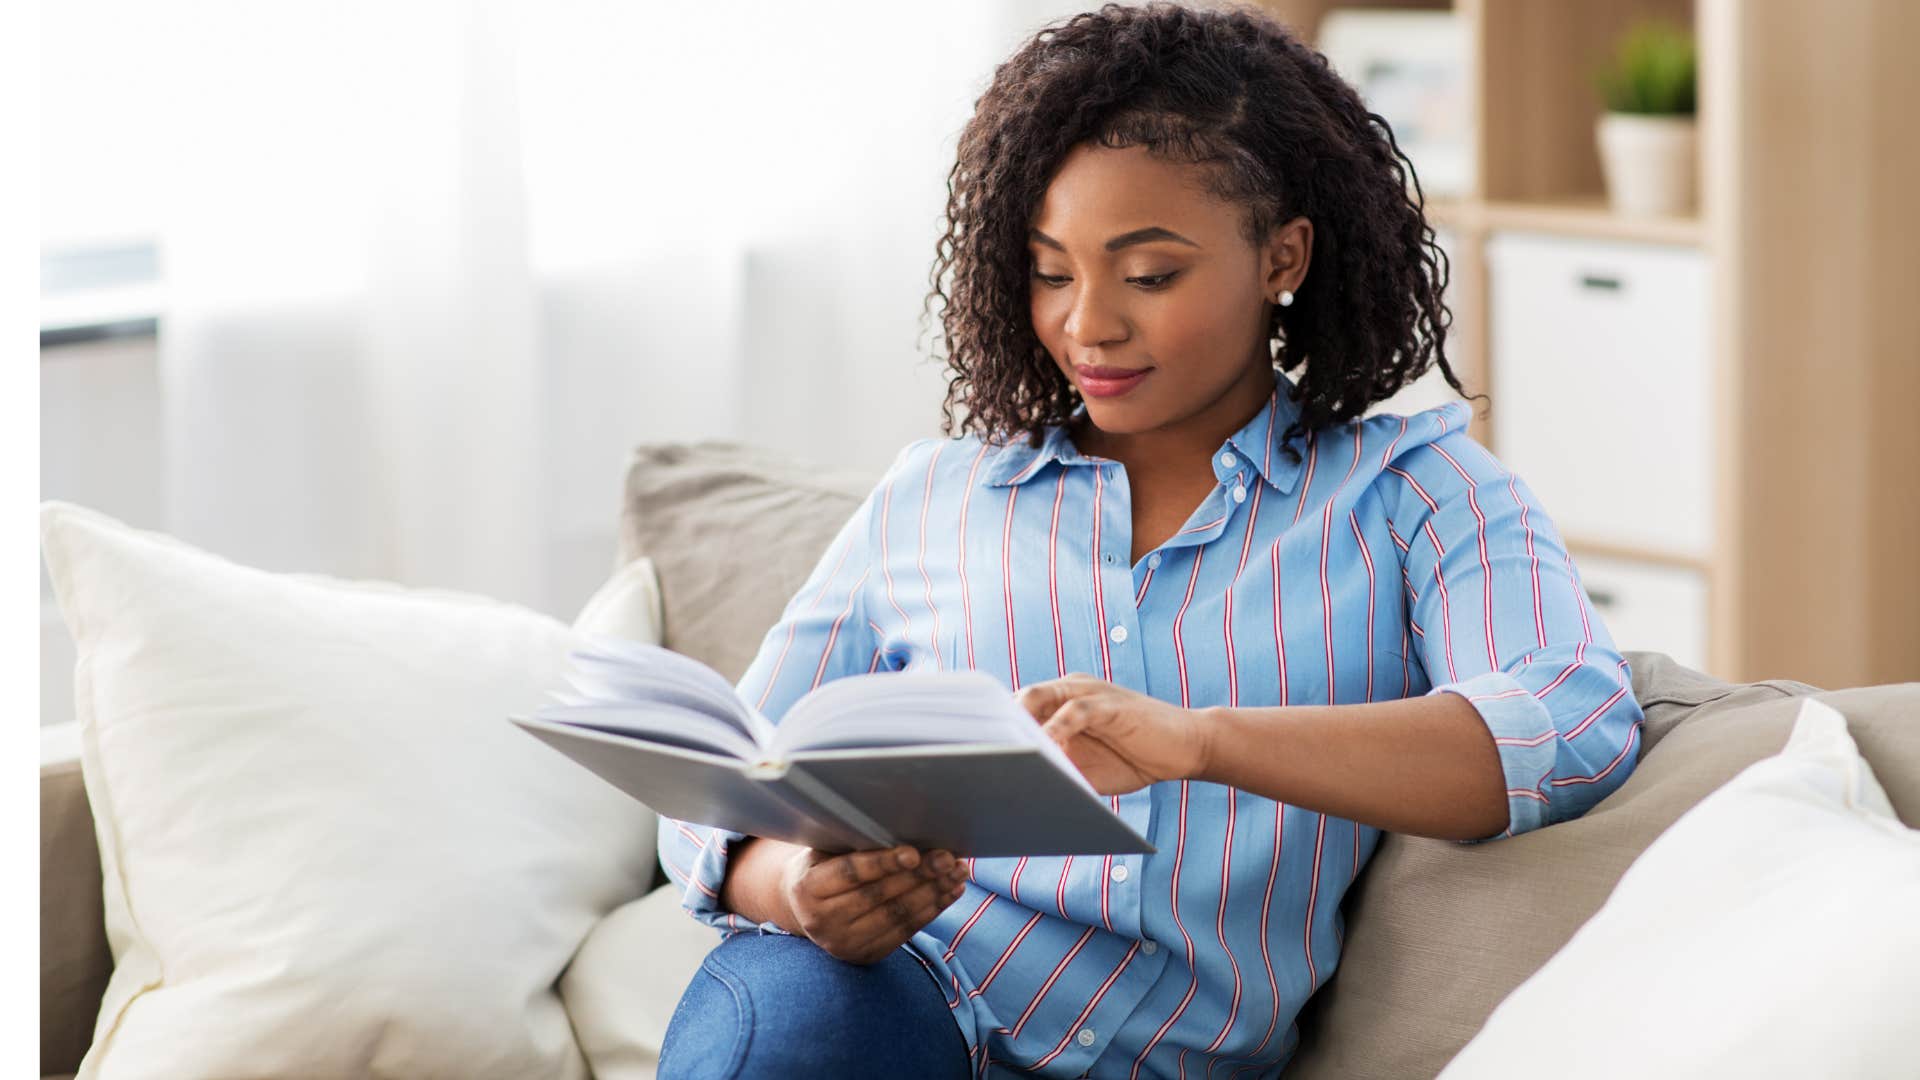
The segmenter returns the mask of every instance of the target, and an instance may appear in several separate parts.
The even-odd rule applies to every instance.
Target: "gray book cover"
[[[901,843],[973,857],[1150,853],[1156,849],[1113,812],[1109,804],[1035,745],[972,743],[795,750],[776,762],[759,762],[558,722],[515,715],[512,722],[662,815],[833,852],[886,847]]]

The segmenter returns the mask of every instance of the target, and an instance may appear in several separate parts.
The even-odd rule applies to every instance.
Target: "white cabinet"
[[[1707,259],[1695,248],[1496,231],[1486,242],[1489,289],[1492,436],[1496,455],[1530,484],[1565,537],[1701,559],[1710,556],[1714,469],[1707,327],[1709,304]]]
[[[1683,665],[1705,670],[1707,663],[1708,594],[1705,577],[1700,571],[1633,560],[1574,553],[1575,568],[1593,606],[1618,649],[1664,652]]]

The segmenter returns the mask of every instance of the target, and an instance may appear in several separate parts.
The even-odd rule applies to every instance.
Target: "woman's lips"
[[[1133,369],[1113,367],[1075,365],[1083,395],[1102,398],[1122,395],[1129,392],[1141,383],[1154,368]]]

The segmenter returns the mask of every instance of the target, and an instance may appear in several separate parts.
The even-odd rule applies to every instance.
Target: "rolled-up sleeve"
[[[1629,668],[1588,600],[1561,536],[1526,483],[1463,433],[1454,430],[1402,454],[1389,470],[1391,524],[1402,539],[1414,645],[1432,686],[1428,693],[1455,692],[1474,706],[1492,734],[1505,777],[1510,822],[1502,832],[1462,842],[1479,843],[1578,817],[1622,784],[1634,768],[1643,713],[1631,690]]]
[[[866,594],[871,572],[876,507],[918,443],[903,450],[887,473],[843,525],[768,632],[754,658],[734,689],[776,726],[799,698],[826,681],[871,670],[876,648],[866,609]],[[682,892],[682,906],[695,918],[727,934],[740,931],[789,932],[771,921],[756,923],[723,907],[721,889],[731,855],[747,835],[660,815],[657,851],[663,869]]]

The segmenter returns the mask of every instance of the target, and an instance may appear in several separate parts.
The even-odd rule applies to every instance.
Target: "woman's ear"
[[[1310,219],[1300,216],[1274,228],[1262,253],[1262,261],[1265,268],[1264,293],[1273,298],[1283,291],[1299,292],[1306,278],[1313,248],[1313,226]]]

